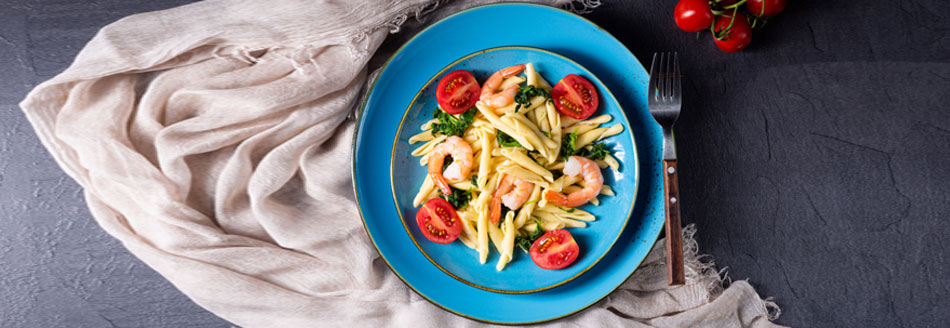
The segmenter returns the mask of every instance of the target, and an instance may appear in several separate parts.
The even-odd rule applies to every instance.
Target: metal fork
[[[669,285],[680,285],[685,283],[680,212],[679,207],[677,160],[672,128],[680,113],[682,101],[680,72],[677,53],[655,53],[652,60],[648,90],[648,105],[650,113],[663,130],[663,177],[665,193],[665,220],[668,281]]]

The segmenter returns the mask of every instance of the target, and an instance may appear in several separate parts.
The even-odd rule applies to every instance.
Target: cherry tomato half
[[[729,52],[736,52],[744,49],[751,43],[751,29],[745,17],[741,14],[737,14],[734,20],[731,15],[723,15],[716,18],[714,33],[719,34],[721,39],[714,38],[714,42],[722,51]]]
[[[598,93],[593,85],[586,79],[580,76],[573,74],[566,76],[555,85],[551,93],[555,107],[563,114],[573,118],[582,120],[588,118],[597,110],[599,103]]]
[[[751,15],[770,17],[775,16],[781,12],[786,6],[786,0],[750,0],[744,4]]]
[[[439,81],[437,88],[436,95],[437,101],[443,110],[450,114],[460,114],[472,108],[478,100],[481,92],[481,88],[471,72],[464,70],[457,70],[448,74]]]
[[[446,200],[439,198],[433,198],[425,203],[419,210],[416,215],[417,224],[424,236],[431,241],[440,244],[447,244],[452,242],[457,239],[462,229],[462,223],[455,209]]]
[[[679,28],[687,32],[698,32],[710,27],[715,17],[711,10],[709,2],[705,0],[680,0],[677,4],[674,10],[674,21]]]
[[[561,229],[557,229],[548,232],[537,239],[532,245],[529,252],[531,258],[535,264],[544,269],[552,270],[564,268],[572,263],[578,256],[579,252],[579,248],[576,242],[572,236],[568,231]]]

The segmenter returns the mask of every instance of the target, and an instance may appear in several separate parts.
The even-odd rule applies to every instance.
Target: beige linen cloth
[[[95,219],[109,233],[198,304],[237,325],[252,327],[364,326],[440,327],[480,325],[434,306],[407,288],[387,267],[364,232],[351,187],[351,142],[354,131],[353,113],[370,70],[367,64],[384,39],[408,20],[421,15],[430,22],[473,3],[434,3],[428,0],[272,1],[228,1],[216,0],[127,17],[103,28],[85,47],[66,71],[36,87],[20,105],[44,144],[67,173],[84,187],[86,200]],[[630,279],[608,297],[577,315],[548,324],[556,326],[769,327],[778,307],[761,299],[746,281],[736,281],[726,288],[712,263],[698,261],[691,229],[687,229],[688,283],[680,287],[666,287],[662,240]],[[569,4],[574,11],[586,10],[597,1]],[[566,5],[552,0],[547,4]]]

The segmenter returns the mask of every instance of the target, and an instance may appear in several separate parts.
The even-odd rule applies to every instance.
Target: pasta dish
[[[563,77],[553,88],[536,70],[532,62],[505,68],[494,73],[480,85],[471,72],[460,70],[449,73],[440,80],[436,94],[439,105],[432,118],[421,126],[422,131],[409,139],[409,144],[419,144],[411,153],[429,170],[413,201],[413,206],[419,208],[416,218],[419,229],[426,238],[437,243],[447,244],[457,239],[473,250],[482,265],[487,262],[491,246],[500,253],[495,270],[501,270],[511,261],[515,247],[523,248],[540,268],[558,269],[568,266],[578,257],[580,250],[567,228],[583,228],[596,217],[579,207],[586,204],[599,205],[598,196],[614,196],[611,187],[604,184],[602,169],[620,170],[620,165],[602,139],[622,133],[622,124],[607,125],[614,119],[609,115],[594,116],[599,102],[598,91],[586,78],[572,74]]]

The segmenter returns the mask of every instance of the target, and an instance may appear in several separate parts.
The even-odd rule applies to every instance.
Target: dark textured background
[[[588,17],[615,35],[644,62],[656,50],[679,50],[687,78],[685,108],[677,127],[684,222],[698,224],[700,246],[736,279],[749,279],[763,296],[773,296],[785,311],[778,323],[795,326],[944,326],[950,319],[946,301],[950,295],[950,224],[950,107],[950,0],[841,1],[793,0],[787,10],[754,36],[752,47],[739,54],[718,52],[707,34],[699,38],[676,29],[671,19],[673,1],[647,1],[608,1]],[[25,1],[0,1],[0,326],[154,327],[229,326],[224,321],[198,307],[99,228],[86,210],[79,187],[59,169],[38,140],[17,104],[33,86],[63,70],[99,28],[129,14],[173,7],[190,1],[183,0]],[[398,35],[383,46],[392,50],[404,36]]]

